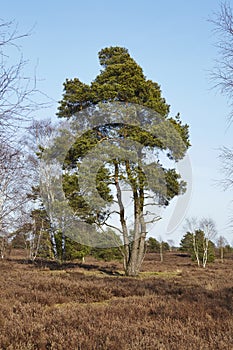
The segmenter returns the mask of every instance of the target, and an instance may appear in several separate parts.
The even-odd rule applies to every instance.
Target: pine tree
[[[166,168],[159,160],[153,161],[147,169],[147,176],[153,180],[150,184],[143,169],[146,165],[146,153],[149,149],[155,153],[164,152],[170,160],[177,161],[183,158],[190,144],[189,140],[188,125],[181,122],[179,114],[174,118],[169,117],[169,107],[162,95],[160,87],[157,83],[146,79],[141,68],[130,55],[127,49],[120,47],[110,47],[101,50],[98,55],[102,69],[100,73],[90,85],[85,84],[76,78],[65,81],[63,97],[59,104],[58,113],[59,118],[71,118],[75,115],[80,124],[84,122],[79,113],[87,109],[95,110],[95,107],[101,105],[104,112],[105,105],[121,103],[117,105],[122,113],[135,104],[142,109],[136,110],[143,123],[150,122],[155,132],[151,133],[137,125],[132,125],[117,121],[100,125],[89,130],[76,140],[66,157],[64,164],[63,188],[70,205],[81,218],[90,224],[107,225],[107,220],[111,213],[107,205],[102,207],[98,202],[94,207],[84,199],[80,186],[80,167],[83,166],[85,155],[106,140],[111,141],[119,150],[115,156],[105,162],[99,169],[94,180],[89,169],[92,164],[86,164],[87,175],[85,180],[87,184],[94,181],[100,198],[110,205],[115,200],[119,208],[118,212],[121,229],[123,248],[124,268],[127,275],[134,276],[138,274],[145,254],[145,242],[147,230],[146,212],[147,198],[153,198],[158,206],[167,206],[172,198],[185,192],[186,185],[174,168]],[[123,182],[131,191],[133,200],[134,220],[133,235],[128,226],[125,207],[122,198],[122,186]],[[127,159],[127,147],[120,152],[122,140],[131,143],[137,155],[137,160]],[[93,202],[98,200],[88,192]],[[111,185],[116,189],[113,194]],[[152,221],[158,220],[157,215]],[[112,110],[113,116],[116,110]]]

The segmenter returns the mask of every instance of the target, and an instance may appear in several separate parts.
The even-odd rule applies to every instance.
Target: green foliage
[[[232,247],[228,244],[226,244],[222,246],[219,246],[215,248],[216,256],[218,256],[218,258],[225,259],[227,259],[232,258],[233,254],[233,247]]]
[[[152,237],[148,237],[150,238],[147,241],[147,251],[150,252],[160,253],[161,249],[161,243],[162,245],[162,250],[165,251],[169,251],[170,249],[170,247],[168,243],[163,241],[161,242]]]
[[[39,238],[38,256],[41,257],[46,258],[50,258],[53,256],[52,251],[52,247],[49,233],[51,228],[47,213],[44,209],[36,209],[31,212],[31,216],[33,221],[32,230],[32,238],[33,240],[34,238],[36,245]]]
[[[63,98],[60,102],[57,115],[68,118],[87,107],[94,106],[101,102],[124,102],[135,103],[141,106],[145,106],[160,114],[160,116],[171,123],[182,139],[186,147],[190,147],[188,131],[188,126],[181,123],[179,114],[174,118],[168,118],[169,106],[161,94],[161,90],[158,84],[146,79],[141,68],[129,54],[127,49],[120,47],[111,47],[102,49],[99,53],[99,57],[100,63],[103,69],[93,82],[89,85],[83,83],[77,78],[65,81]],[[150,133],[135,126],[119,124],[112,125],[103,125],[87,132],[78,139],[69,151],[64,163],[64,169],[69,170],[64,177],[64,191],[73,209],[78,210],[80,217],[85,219],[89,224],[99,220],[98,213],[94,213],[88,204],[84,200],[80,191],[78,178],[79,166],[82,162],[83,157],[102,140],[109,139],[128,139],[139,143],[148,148],[165,150],[168,145],[161,143],[160,137],[155,137]],[[163,172],[165,179],[166,195],[161,192],[161,185],[157,182],[155,188],[151,188],[158,196],[160,205],[168,205],[171,199],[176,196],[185,192],[186,184],[180,179],[180,175],[176,173],[175,169],[165,169],[160,163],[154,164],[154,176],[156,177],[158,171]],[[111,174],[111,167],[112,163],[103,165],[99,171],[96,186],[100,196],[102,198],[110,203],[113,199],[110,191],[109,184],[112,183]],[[129,183],[138,187],[146,188],[146,183],[143,179],[142,172],[138,165],[131,162],[129,166],[130,171],[126,174],[126,169],[121,173],[121,177],[129,180]],[[169,130],[164,130],[165,135],[164,138],[169,138]],[[102,222],[106,218],[107,212],[102,212]],[[184,149],[177,157],[182,158],[186,149]],[[122,166],[125,162],[116,161]],[[172,158],[172,154],[167,155]]]
[[[55,236],[57,248],[58,256],[59,260],[71,261],[76,259],[80,259],[80,260],[86,256],[90,253],[90,247],[82,245],[79,243],[74,241],[67,237],[65,237],[65,254],[63,254],[62,249],[62,236],[61,232],[58,232]]]
[[[186,252],[192,254],[193,250],[193,234],[189,232],[187,232],[183,237],[181,240],[180,244],[180,248],[179,250],[183,252]]]
[[[104,225],[110,216],[110,207],[115,199],[120,209],[118,213],[124,240],[125,254],[125,267],[130,261],[132,255],[138,261],[137,265],[134,261],[131,266],[139,266],[142,261],[145,241],[144,237],[140,242],[138,238],[146,229],[146,224],[144,208],[146,201],[145,191],[152,193],[157,206],[167,206],[174,197],[185,192],[186,184],[175,170],[164,167],[158,159],[148,166],[147,151],[152,151],[154,155],[158,155],[160,151],[164,152],[168,158],[177,161],[183,158],[190,144],[189,140],[188,125],[181,122],[179,114],[174,118],[169,117],[169,106],[163,97],[159,85],[145,77],[141,68],[130,55],[127,49],[120,47],[109,47],[102,49],[99,53],[99,58],[102,69],[100,73],[90,85],[84,84],[77,78],[65,80],[63,97],[59,104],[57,116],[68,119],[74,116],[83,125],[88,125],[88,118],[83,114],[76,114],[88,107],[91,112],[98,111],[102,105],[104,109],[100,111],[101,121],[99,125],[91,128],[78,138],[69,151],[64,162],[63,188],[67,199],[78,217],[90,224]],[[143,112],[136,111],[136,117],[140,119],[143,125],[151,125],[150,132],[130,122],[114,122],[102,123],[104,113],[109,103],[123,102],[125,104],[117,104],[117,113],[125,113],[123,106],[131,107],[135,105],[143,107]],[[140,249],[130,242],[129,231],[126,227],[125,215],[120,200],[122,183],[130,189],[134,203],[134,235],[137,239],[131,239],[142,245]],[[106,141],[119,149],[119,153],[103,161],[96,176],[94,169],[88,172],[92,166],[91,162],[85,163],[87,153],[94,149],[97,153],[98,146]],[[121,142],[123,140],[134,145],[136,158],[127,160],[127,149],[122,149]],[[85,196],[92,200],[86,201],[80,183],[80,173],[88,174],[85,178]],[[97,185],[91,194],[89,183]],[[113,197],[112,186],[114,186],[117,199]],[[141,221],[140,225],[136,224],[137,219]],[[132,254],[133,249],[139,253]],[[110,112],[114,117],[114,109]],[[138,149],[135,144],[141,144]],[[144,171],[146,165],[147,169],[146,175]],[[58,140],[62,145],[62,139]],[[154,180],[149,182],[148,178]],[[96,190],[100,196],[96,195]]]
[[[228,253],[233,253],[233,247],[228,244],[224,247],[225,252]]]
[[[208,255],[207,262],[214,262],[215,260],[215,245],[211,240],[209,243],[208,251]]]
[[[23,233],[21,232],[17,232],[14,236],[11,242],[11,247],[14,249],[25,249],[25,237]]]
[[[119,237],[112,229],[108,228],[104,233],[103,231],[103,238],[105,235],[112,238],[112,242],[116,245],[112,247],[102,248],[92,248],[90,254],[91,255],[97,259],[106,261],[117,260],[122,260],[122,242]],[[103,244],[104,242],[104,237],[103,239]]]
[[[110,247],[112,248],[93,248],[91,251],[90,255],[100,260],[108,261],[117,260],[122,260],[122,255],[119,248],[115,247]]]
[[[170,249],[170,247],[168,243],[166,242],[162,242],[164,252],[165,251],[169,251]]]
[[[87,107],[100,102],[111,102],[115,101],[136,103],[151,108],[164,116],[169,114],[169,107],[166,103],[165,99],[161,97],[161,91],[158,84],[146,79],[141,68],[130,56],[127,49],[119,47],[111,47],[100,50],[99,57],[100,63],[103,69],[90,86],[81,82],[76,78],[72,80],[67,79],[64,85],[64,94],[58,110],[58,117],[70,117],[75,113]]]
[[[196,252],[198,252],[198,254],[200,261],[202,261],[204,252],[204,248],[206,243],[206,238],[203,231],[201,230],[197,230],[193,233],[187,232],[181,240],[180,247],[181,251],[189,253],[193,261],[197,260],[196,259],[196,256],[194,246],[194,238],[195,240],[196,248]],[[208,249],[207,262],[213,262],[215,259],[215,247],[214,243],[210,240],[208,243]]]

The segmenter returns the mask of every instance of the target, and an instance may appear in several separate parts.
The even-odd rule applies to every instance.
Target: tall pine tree
[[[138,126],[117,121],[96,126],[78,138],[69,151],[64,163],[65,174],[63,181],[64,192],[71,206],[80,218],[91,224],[96,224],[100,227],[107,226],[113,228],[113,224],[108,221],[113,213],[110,208],[113,202],[119,208],[113,212],[118,216],[120,227],[115,229],[121,234],[122,244],[121,250],[124,258],[124,267],[126,275],[134,276],[138,274],[145,254],[145,242],[148,224],[159,219],[157,214],[150,220],[146,220],[147,215],[151,214],[147,209],[148,201],[153,200],[157,206],[167,206],[172,198],[185,192],[186,185],[174,168],[167,168],[160,163],[159,156],[163,152],[170,160],[177,161],[183,158],[190,144],[189,140],[188,125],[182,124],[179,114],[174,118],[169,117],[169,106],[162,96],[160,87],[157,83],[146,79],[141,68],[130,55],[127,49],[120,47],[111,47],[100,50],[99,59],[102,69],[100,73],[90,85],[82,83],[78,78],[65,80],[63,97],[59,104],[58,117],[69,119],[75,115],[78,121],[80,112],[89,108],[93,109],[101,103],[101,106],[119,103],[120,114],[127,110],[127,106],[137,105],[141,107],[136,112],[144,122],[148,121],[151,125],[153,133]],[[95,181],[97,193],[107,204],[100,211],[100,205],[93,206],[86,200],[80,187],[80,169],[87,153],[106,141],[110,142],[120,149],[122,141],[127,141],[129,146],[131,141],[137,155],[135,159],[127,158],[127,149],[118,152],[99,167],[95,180],[89,171],[89,181]],[[130,227],[123,196],[124,186],[131,191],[132,199],[133,223]],[[154,152],[158,157],[147,168],[147,175],[143,169],[147,166],[147,151]],[[147,176],[154,180],[148,181]],[[80,123],[84,122],[80,117]],[[96,202],[94,196],[92,201]]]

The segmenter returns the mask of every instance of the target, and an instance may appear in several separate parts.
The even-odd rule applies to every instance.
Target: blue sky
[[[217,158],[219,146],[232,146],[232,128],[227,130],[226,118],[229,111],[225,98],[212,90],[208,71],[213,68],[217,50],[214,44],[216,39],[212,31],[212,26],[207,20],[219,7],[219,1],[209,0],[183,1],[161,0],[121,0],[115,1],[99,0],[35,1],[9,1],[1,3],[1,17],[4,21],[16,20],[20,32],[31,31],[31,36],[21,41],[23,54],[28,61],[27,74],[33,76],[35,67],[38,80],[38,88],[55,101],[51,108],[36,113],[35,118],[54,117],[58,101],[62,96],[62,85],[66,78],[77,77],[84,82],[90,83],[100,71],[97,54],[100,49],[107,46],[125,46],[132,56],[143,69],[146,76],[160,84],[164,96],[171,107],[171,116],[180,111],[182,120],[190,125],[190,132],[192,147],[189,153],[193,171],[193,189],[191,201],[186,216],[211,217],[216,221],[218,232],[226,237],[232,245],[233,235],[228,226],[228,219],[231,209],[230,204],[232,193],[223,191],[214,183],[221,178],[221,164]],[[169,235],[166,234],[168,216],[161,225],[155,228],[154,236],[162,235],[164,239],[173,239],[177,242],[183,234],[182,225],[174,232]]]

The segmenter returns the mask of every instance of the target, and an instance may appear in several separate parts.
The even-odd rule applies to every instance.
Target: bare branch
[[[4,22],[0,21],[0,137],[3,138],[10,132],[15,132],[22,124],[22,122],[28,122],[31,113],[39,108],[48,107],[48,102],[44,103],[37,102],[39,95],[43,95],[45,97],[37,88],[37,82],[36,77],[30,78],[25,74],[24,70],[28,62],[24,60],[20,45],[20,41],[22,38],[29,37],[31,33],[19,34],[17,26],[14,22]],[[14,59],[14,63],[12,63],[12,56]],[[47,96],[45,101],[48,101]]]
[[[107,227],[115,229],[122,234],[123,234],[122,230],[121,230],[116,226],[106,223],[105,222],[105,226],[107,226]]]
[[[221,152],[219,156],[219,158],[221,161],[222,167],[222,171],[224,175],[224,178],[220,183],[222,186],[224,190],[228,190],[229,188],[233,186],[233,149],[228,148],[226,147],[222,147],[220,150]]]
[[[219,55],[220,59],[216,60],[216,64],[210,76],[213,83],[213,87],[219,90],[223,94],[227,97],[229,104],[231,109],[229,117],[229,122],[231,122],[233,117],[233,14],[231,6],[228,2],[225,2],[220,5],[220,11],[214,14],[213,18],[209,20],[214,26],[213,30],[217,37],[217,41],[216,45],[219,51]]]

